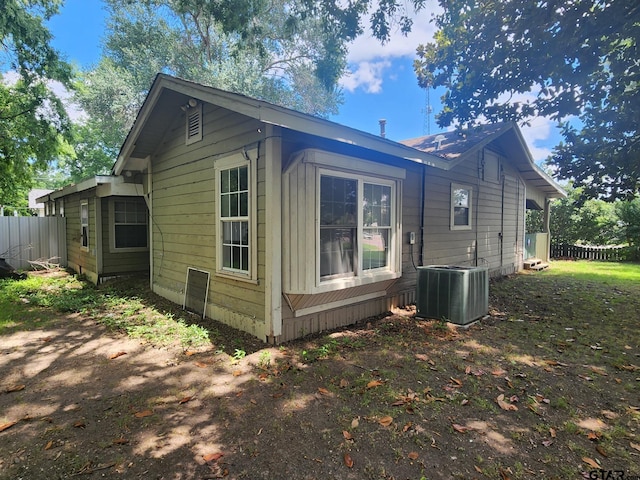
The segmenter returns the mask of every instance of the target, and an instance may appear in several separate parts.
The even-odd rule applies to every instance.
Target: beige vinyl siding
[[[97,199],[101,204],[102,212],[102,271],[99,276],[109,276],[118,274],[149,271],[149,250],[130,252],[119,252],[113,250],[113,239],[111,238],[113,233],[113,223],[114,219],[109,215],[109,203],[112,197]]]
[[[264,279],[264,176],[261,172],[265,157],[257,158],[258,172],[257,186],[258,196],[257,247],[258,254],[257,283],[216,275],[216,243],[219,239],[217,221],[217,189],[214,166],[216,160],[240,151],[244,148],[253,149],[262,138],[260,122],[205,103],[203,114],[203,140],[185,146],[184,133],[185,123],[184,114],[178,114],[152,159],[152,218],[153,260],[152,283],[154,290],[177,303],[183,302],[187,268],[192,267],[209,272],[211,276],[206,312],[208,316],[254,334],[260,338],[265,338],[264,288],[260,280]]]
[[[98,272],[96,255],[98,238],[96,227],[96,207],[95,188],[81,193],[70,195],[65,198],[65,210],[64,214],[67,224],[67,250],[68,266],[77,273],[86,275],[88,279],[95,283],[98,281]],[[88,203],[89,225],[89,248],[86,250],[81,248],[80,205],[85,199]]]

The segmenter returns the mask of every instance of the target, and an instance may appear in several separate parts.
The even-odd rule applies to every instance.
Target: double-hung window
[[[85,250],[89,250],[89,212],[88,201],[82,201],[80,204],[80,225],[81,229],[80,234],[80,243],[81,249]]]
[[[254,175],[251,163],[244,155],[234,155],[216,162],[216,176],[218,204],[218,226],[217,273],[252,279],[255,273],[255,261],[254,218],[255,198]]]
[[[393,271],[393,246],[397,240],[394,235],[395,199],[395,182],[387,180],[329,172],[322,172],[320,176],[319,234],[320,272],[320,281],[324,282],[338,278],[370,276],[376,273]]]
[[[472,228],[472,191],[471,187],[454,184],[451,185],[451,219],[450,228],[453,230],[468,230]]]
[[[119,250],[128,249],[143,250],[147,248],[148,244],[147,213],[146,205],[143,198],[118,198],[110,200],[110,208],[113,221],[113,248]]]

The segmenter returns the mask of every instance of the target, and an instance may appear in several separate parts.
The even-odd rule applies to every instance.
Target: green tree
[[[439,0],[445,12],[434,17],[438,29],[434,42],[419,46],[414,67],[422,87],[445,87],[442,110],[437,119],[442,128],[457,122],[463,125],[487,121],[509,120],[525,122],[533,116],[544,116],[562,122],[563,143],[557,146],[550,161],[559,177],[571,179],[589,195],[609,198],[632,198],[640,190],[640,137],[637,120],[640,116],[640,64],[638,60],[638,41],[640,37],[640,3],[626,0],[573,0]]]
[[[640,247],[640,198],[636,198],[626,202],[621,202],[616,205],[616,212],[621,224],[624,237],[629,245],[636,247]]]
[[[71,69],[50,46],[51,35],[43,23],[57,12],[60,4],[59,0],[0,0],[0,52],[2,60],[2,76],[0,80],[0,205],[17,205],[25,201],[24,195],[30,186],[34,175],[45,170],[52,160],[59,156],[73,154],[69,144],[69,120],[62,104],[49,87],[50,82],[57,81],[66,86],[70,87]]]

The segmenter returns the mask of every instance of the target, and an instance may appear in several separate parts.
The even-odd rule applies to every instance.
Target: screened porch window
[[[83,200],[80,205],[80,222],[81,228],[80,243],[82,250],[88,250],[89,246],[89,215],[88,202]]]

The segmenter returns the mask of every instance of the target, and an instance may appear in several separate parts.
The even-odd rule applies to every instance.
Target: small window
[[[87,201],[82,201],[80,205],[80,214],[81,234],[80,245],[83,250],[89,250],[89,210]]]
[[[471,229],[472,225],[471,221],[472,217],[472,189],[469,187],[452,184],[451,191],[451,230],[460,230]]]
[[[199,103],[192,107],[187,108],[186,113],[186,124],[185,128],[186,136],[186,146],[202,140],[203,136],[202,121],[202,104]]]
[[[110,204],[112,212],[113,224],[113,245],[115,249],[146,249],[148,244],[147,240],[148,236],[147,229],[147,211],[145,203],[142,198],[121,198],[119,199],[113,199]]]

